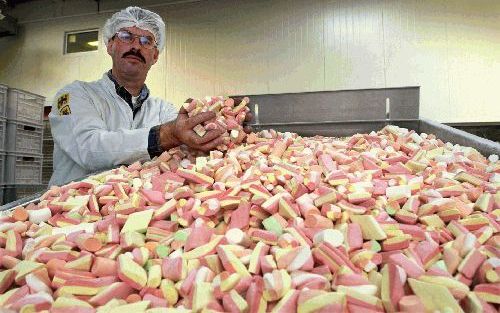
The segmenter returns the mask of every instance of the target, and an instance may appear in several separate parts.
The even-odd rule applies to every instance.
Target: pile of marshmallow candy
[[[208,108],[218,112],[216,122],[230,131],[224,152],[216,150],[202,156],[179,146],[150,161],[123,166],[59,187],[51,187],[36,203],[18,207],[0,218],[0,307],[7,312],[191,312],[351,312],[498,312],[500,301],[500,162],[495,154],[486,159],[474,149],[443,142],[433,136],[393,126],[368,134],[356,134],[344,140],[326,137],[304,138],[292,133],[280,133],[270,130],[244,135],[241,128],[248,99],[235,106],[233,100],[216,97],[206,101],[194,100],[184,105],[191,116]],[[209,123],[196,128],[199,133],[217,126]]]
[[[212,111],[216,113],[216,117],[214,121],[208,121],[203,124],[196,125],[193,130],[200,136],[204,136],[207,131],[215,129],[221,129],[225,132],[221,135],[224,141],[217,149],[221,151],[225,151],[229,148],[233,148],[234,146],[242,143],[246,135],[242,125],[249,110],[247,105],[249,102],[249,98],[245,97],[236,103],[234,99],[220,96],[213,97],[207,97],[203,99],[188,99],[188,101],[183,104],[183,108],[187,111],[189,117],[196,115],[202,112]]]

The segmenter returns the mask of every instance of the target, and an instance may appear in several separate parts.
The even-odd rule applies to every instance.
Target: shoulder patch
[[[57,108],[60,116],[61,115],[67,115],[71,114],[71,110],[69,104],[70,100],[70,96],[69,93],[64,93],[66,94],[62,94],[57,100]]]

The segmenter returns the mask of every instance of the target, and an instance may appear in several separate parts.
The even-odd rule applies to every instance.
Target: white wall
[[[444,122],[500,122],[500,1],[496,0],[250,0],[174,1],[161,6],[157,0],[133,2],[147,6],[163,16],[167,23],[167,50],[151,71],[147,82],[154,94],[179,104],[186,98],[217,94],[253,94],[409,86],[421,86],[420,116]],[[96,4],[93,0],[81,1],[72,0],[60,1],[40,0],[17,6],[15,13],[19,18],[22,28],[18,38],[0,38],[0,83],[29,90],[50,97],[63,85],[76,79],[96,80],[112,65],[102,45],[98,51],[73,55],[62,55],[64,31],[101,27],[112,12],[133,1],[102,0],[101,13],[96,13]]]

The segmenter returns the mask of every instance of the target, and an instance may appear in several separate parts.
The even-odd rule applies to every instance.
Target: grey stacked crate
[[[6,114],[7,98],[8,88],[6,85],[0,84],[0,117],[5,118],[7,113]]]
[[[2,117],[0,117],[0,151],[4,151],[6,148],[6,142],[7,138],[6,129],[7,128],[6,123],[6,119]]]
[[[7,118],[10,119],[15,120],[21,123],[23,122],[31,124],[40,125],[42,124],[43,116],[43,110],[45,101],[45,97],[38,95],[25,91],[17,89],[10,88],[8,89],[7,106]]]
[[[48,119],[44,119],[43,122],[43,128],[44,126],[43,133],[43,138],[44,140],[48,140],[52,141],[53,140],[51,132],[51,128],[50,123]]]
[[[13,201],[21,197],[34,193],[43,187],[41,180],[42,176],[42,159],[43,125],[42,121],[45,98],[42,96],[18,89],[8,88],[6,92],[6,100],[5,115],[7,119],[5,123],[4,160],[2,187],[3,198],[3,202],[6,203]]]
[[[6,150],[10,152],[20,153],[24,154],[41,154],[42,150],[43,126],[40,124],[36,124],[21,122],[17,120],[9,119],[6,124],[7,124],[7,131]]]
[[[5,183],[10,185],[17,184],[29,185],[31,184],[36,185],[41,184],[42,170],[42,154],[34,155],[21,154],[15,153],[7,152],[6,156],[5,169]]]
[[[50,124],[48,120],[44,120],[43,144],[42,151],[43,156],[42,177],[42,183],[47,185],[51,177],[53,170],[53,153],[54,143],[51,134]]]
[[[6,112],[7,98],[8,88],[6,85],[0,84],[0,204],[4,204],[4,195],[5,187],[4,185],[5,181],[5,177],[4,172],[6,156],[5,151],[6,131]]]
[[[5,180],[5,168],[6,158],[6,154],[4,151],[0,151],[0,187],[2,186],[6,183]],[[2,198],[0,196],[0,202]]]
[[[5,151],[6,129],[6,112],[8,87],[6,85],[0,84],[0,151]],[[4,177],[0,177],[1,180]]]

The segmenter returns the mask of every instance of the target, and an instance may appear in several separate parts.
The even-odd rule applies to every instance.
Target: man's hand
[[[214,120],[216,116],[214,112],[203,112],[192,117],[188,117],[187,111],[181,107],[177,119],[171,122],[161,125],[160,130],[160,143],[163,149],[166,150],[179,145],[184,144],[195,150],[208,151],[212,150],[223,143],[221,136],[223,132],[221,129],[217,129],[208,131],[201,137],[194,132],[193,129],[196,125],[201,124],[207,121]]]
[[[246,113],[245,119],[243,123],[243,129],[247,134],[252,132],[253,130],[251,126],[248,126],[248,124],[252,123],[254,117],[253,115],[250,111]],[[233,98],[235,105],[236,106],[240,104],[244,97],[233,97]]]
[[[248,134],[252,132],[253,130],[252,126],[247,125],[253,122],[253,115],[250,111],[246,113],[245,119],[243,123],[243,130]]]

